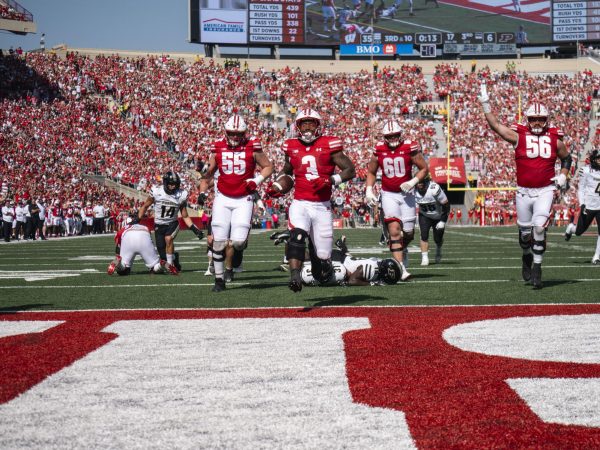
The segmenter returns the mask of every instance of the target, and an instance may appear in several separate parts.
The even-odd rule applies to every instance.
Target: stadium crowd
[[[0,57],[0,144],[4,150],[0,158],[0,171],[6,190],[2,195],[12,200],[29,199],[78,204],[104,202],[108,210],[123,214],[140,206],[138,201],[89,180],[82,175],[100,175],[145,193],[170,168],[182,174],[183,184],[191,189],[190,204],[197,203],[196,174],[208,160],[210,143],[223,137],[223,124],[233,112],[246,117],[251,132],[259,137],[277,172],[283,164],[282,142],[292,134],[293,115],[304,106],[316,109],[325,119],[324,133],[341,137],[347,152],[357,168],[357,177],[339,188],[332,199],[338,216],[348,224],[369,224],[377,220],[377,213],[366,206],[363,197],[367,163],[372,153],[382,123],[388,118],[401,118],[406,138],[419,142],[426,159],[440,151],[432,115],[419,115],[423,103],[451,98],[450,155],[465,158],[467,172],[478,174],[477,186],[506,187],[515,185],[514,163],[511,149],[488,130],[476,99],[479,83],[486,81],[501,119],[508,124],[518,119],[519,107],[534,99],[527,95],[534,93],[551,108],[552,121],[566,131],[565,142],[577,161],[587,140],[592,96],[596,95],[599,78],[585,72],[577,73],[575,81],[566,75],[533,76],[522,72],[497,72],[484,68],[474,73],[463,71],[457,65],[440,63],[433,78],[435,95],[429,90],[419,65],[405,64],[399,68],[385,67],[374,73],[323,74],[290,67],[272,72],[261,69],[251,73],[232,63],[225,68],[211,60],[200,59],[191,64],[164,55],[126,58],[115,55],[90,57],[68,52],[66,59],[48,52]],[[514,219],[512,191],[487,191],[479,197],[474,209],[487,206],[491,223],[509,223]],[[286,212],[287,198],[259,201],[257,224]],[[575,197],[573,187],[563,198],[564,208],[574,207]],[[270,111],[273,106],[280,110],[277,116]]]

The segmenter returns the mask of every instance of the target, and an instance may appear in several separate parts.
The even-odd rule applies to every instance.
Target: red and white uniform
[[[377,157],[378,165],[382,173],[382,191],[381,196],[382,208],[384,212],[385,219],[400,219],[402,222],[402,228],[406,231],[413,231],[416,219],[416,203],[413,191],[406,193],[402,192],[400,187],[402,183],[409,181],[413,178],[412,172],[413,168],[412,157],[420,151],[418,144],[407,139],[395,149],[391,149],[386,142],[378,142],[375,149],[374,155]]]
[[[252,138],[234,149],[228,145],[225,139],[212,143],[211,150],[215,157],[219,174],[216,184],[211,224],[214,238],[217,241],[231,240],[236,241],[245,241],[250,230],[254,200],[246,189],[247,181],[255,176],[256,164],[254,154],[263,152],[260,141]]]
[[[316,191],[315,180],[320,178],[324,181],[329,181],[329,177],[334,174],[335,168],[335,164],[332,159],[332,154],[343,150],[342,142],[339,138],[330,136],[321,136],[315,140],[312,144],[307,145],[296,139],[290,139],[285,141],[282,148],[285,153],[288,157],[293,169],[295,177],[295,182],[294,199],[299,200],[317,201],[318,202],[330,201],[331,195],[331,186]]]
[[[51,209],[51,225],[54,226],[61,226],[63,222],[63,218],[62,217],[63,213],[61,208],[57,206],[53,206]]]
[[[533,226],[543,227],[547,224],[552,208],[555,186],[552,178],[556,175],[555,166],[557,156],[558,140],[563,138],[564,134],[560,129],[553,127],[548,127],[544,133],[539,135],[533,134],[526,125],[514,124],[510,127],[519,135],[515,148],[516,171],[518,190],[516,196],[517,224],[524,227]]]
[[[263,152],[262,146],[259,140],[251,139],[245,143],[235,148],[230,148],[225,140],[218,141],[212,144],[211,151],[215,156],[220,176],[218,177],[217,184],[218,191],[230,197],[240,197],[247,196],[246,185],[246,180],[254,177],[256,166],[254,157],[254,153],[259,152]]]
[[[513,124],[511,128],[518,133],[518,141],[515,147],[515,154],[517,181],[518,187],[533,188],[542,188],[553,184],[552,178],[556,175],[555,170],[555,164],[557,157],[557,141],[565,136],[562,131],[555,127],[547,128],[546,132],[540,135],[532,134],[527,126],[519,124]]]
[[[284,142],[283,149],[292,165],[295,178],[295,185],[294,198],[289,209],[289,229],[298,228],[309,233],[319,259],[330,259],[333,241],[333,226],[331,206],[330,201],[332,188],[330,184],[325,184],[322,189],[318,189],[315,180],[320,179],[328,183],[330,176],[334,174],[336,166],[331,155],[344,149],[340,138],[329,136],[321,136],[308,146],[297,139],[290,139]]]
[[[120,246],[120,251],[121,263],[126,267],[131,267],[134,259],[137,254],[141,256],[146,266],[150,269],[154,268],[160,264],[160,259],[156,251],[150,235],[150,231],[146,226],[139,224],[127,225],[118,232],[115,236],[115,243]]]
[[[93,224],[93,209],[90,205],[90,207],[86,206],[83,211],[84,213],[84,219],[86,223],[88,226],[92,226]]]

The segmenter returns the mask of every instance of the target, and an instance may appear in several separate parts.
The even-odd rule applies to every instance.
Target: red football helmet
[[[315,141],[321,134],[321,125],[322,119],[319,113],[312,109],[308,108],[299,111],[295,120],[295,125],[298,139],[306,144],[309,144]],[[303,126],[304,123],[311,123],[316,124],[315,126],[306,128],[306,125]]]
[[[544,133],[547,127],[548,119],[548,111],[546,107],[542,104],[537,102],[533,102],[526,111],[525,114],[527,120],[528,126],[531,132],[538,135]],[[536,126],[532,126],[532,122],[536,122]],[[537,125],[543,122],[543,125]]]

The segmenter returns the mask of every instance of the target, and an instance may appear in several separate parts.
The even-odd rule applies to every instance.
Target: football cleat
[[[225,269],[224,276],[224,281],[227,282],[232,282],[234,277],[233,270],[231,269]]]
[[[532,270],[533,256],[532,254],[526,254],[522,256],[522,277],[524,281],[528,282],[531,280],[532,274],[531,275]]]
[[[428,256],[424,255],[422,257],[421,266],[427,266],[429,265],[429,261]]]
[[[279,270],[281,270],[283,272],[288,272],[289,270],[289,264],[285,263],[283,263],[279,266]]]
[[[179,261],[179,254],[178,252],[174,252],[174,257],[173,264],[179,273],[180,271],[181,273],[182,267]]]
[[[442,257],[442,252],[440,247],[439,246],[436,250],[436,254],[435,259],[436,264],[437,264],[441,263]]]
[[[206,276],[210,276],[214,275],[211,271],[210,267],[208,268],[207,269],[204,274]]]
[[[401,275],[401,281],[407,281],[411,276],[411,275],[408,271],[404,270],[403,271]]]
[[[233,273],[242,273],[243,271],[243,265],[238,266],[240,267],[234,267],[233,269]]]
[[[344,235],[342,235],[341,238],[337,239],[335,243],[336,247],[340,248],[341,249],[345,246],[346,238],[346,236]]]
[[[565,241],[569,241],[571,239],[572,235],[576,228],[576,227],[574,224],[570,223],[569,225],[568,223],[565,233]]]
[[[591,263],[594,265],[600,265],[600,256],[596,255],[594,255],[594,256]]]
[[[120,263],[120,259],[121,259],[118,255],[109,265],[107,269],[107,274],[109,275],[113,275],[116,269],[118,264]]]
[[[300,269],[293,269],[291,272],[291,278],[288,285],[290,289],[294,292],[300,292],[302,289],[302,282],[301,273]]]
[[[541,264],[537,263],[534,263],[531,270],[531,278],[532,284],[535,289],[541,289],[542,287],[542,275]]]
[[[215,283],[212,289],[212,292],[220,292],[225,290],[226,288],[225,280],[221,278],[216,278],[215,281]]]
[[[179,271],[177,269],[173,264],[165,263],[164,266],[167,272],[173,275],[179,275]]]

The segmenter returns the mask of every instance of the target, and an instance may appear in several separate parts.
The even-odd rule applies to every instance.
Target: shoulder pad
[[[334,152],[343,150],[343,145],[342,140],[336,137],[330,137],[328,140],[328,146],[331,152]]]
[[[525,133],[529,131],[528,127],[525,125],[517,123],[513,123],[510,128],[518,133]]]
[[[262,152],[263,150],[261,141],[257,139],[254,139],[250,141],[249,144],[254,152]]]
[[[555,135],[557,138],[561,139],[564,137],[564,133],[561,129],[554,127],[552,127],[547,131],[551,134]]]

